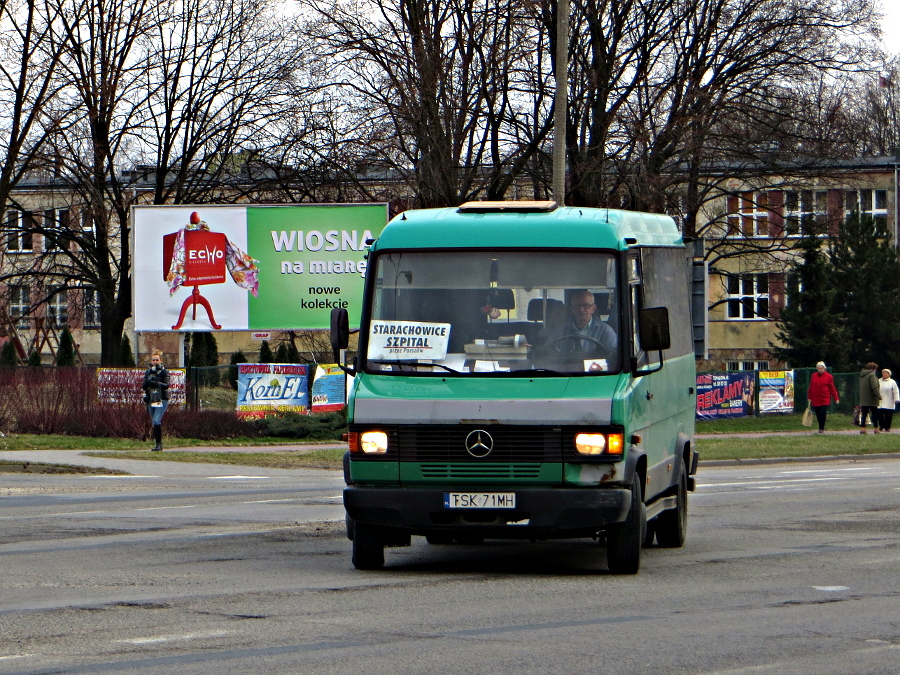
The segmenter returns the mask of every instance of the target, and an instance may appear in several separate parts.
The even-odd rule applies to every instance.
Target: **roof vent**
[[[472,201],[461,204],[458,208],[458,212],[469,213],[496,213],[500,212],[519,213],[526,213],[549,212],[556,210],[557,206],[556,201]]]

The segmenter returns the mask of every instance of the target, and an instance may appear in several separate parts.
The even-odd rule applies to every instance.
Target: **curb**
[[[900,453],[873,453],[860,455],[834,455],[811,457],[762,458],[725,460],[700,460],[698,464],[702,467],[718,467],[751,466],[771,464],[810,463],[818,463],[830,461],[892,460],[900,460]]]

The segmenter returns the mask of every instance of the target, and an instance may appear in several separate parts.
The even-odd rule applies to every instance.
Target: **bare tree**
[[[59,65],[61,46],[53,38],[50,26],[54,20],[53,8],[35,0],[0,0],[0,108],[4,120],[0,135],[0,204],[10,204],[12,191],[28,173],[41,168],[41,157],[48,134],[54,131],[54,120],[43,115],[45,107],[52,102],[58,91],[58,84],[54,76]]]
[[[343,96],[340,143],[357,147],[357,168],[364,165],[384,167],[404,177],[420,206],[450,205],[480,195],[496,198],[504,194],[514,178],[538,151],[550,128],[547,106],[536,106],[522,93],[536,76],[546,80],[545,45],[528,2],[520,0],[373,0],[363,3],[340,2],[327,6],[315,4],[320,19],[312,25],[329,80]]]

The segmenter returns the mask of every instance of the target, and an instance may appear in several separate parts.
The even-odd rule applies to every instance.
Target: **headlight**
[[[378,431],[368,431],[360,434],[359,441],[359,446],[363,453],[372,454],[383,454],[387,452],[388,446],[388,437],[386,433]]]
[[[619,433],[601,434],[603,433],[578,433],[575,437],[575,446],[578,453],[584,455],[599,455],[603,454],[612,455],[622,455],[624,446],[623,434]]]
[[[599,455],[605,452],[607,444],[605,435],[594,433],[578,433],[575,438],[575,443],[576,449],[579,454],[590,455]]]

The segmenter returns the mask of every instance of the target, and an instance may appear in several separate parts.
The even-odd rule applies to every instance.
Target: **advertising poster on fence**
[[[792,413],[794,409],[794,396],[793,371],[758,371],[759,381],[759,414],[780,413]]]
[[[332,308],[347,308],[351,327],[359,324],[368,241],[379,236],[387,221],[387,204],[332,204],[324,205],[273,205],[269,206],[213,205],[175,206],[133,206],[133,288],[135,331],[281,330],[329,329]]]
[[[238,417],[247,419],[260,418],[280,412],[307,413],[309,409],[308,370],[307,365],[283,364],[238,364],[238,378],[237,413]]]
[[[101,402],[108,403],[142,403],[144,394],[142,386],[145,369],[141,368],[101,368],[97,370],[98,397]],[[169,369],[170,378],[169,389],[169,399],[170,405],[184,404],[186,399],[186,371],[182,369]]]
[[[696,418],[700,420],[711,420],[732,417],[739,417],[753,414],[753,407],[755,376],[755,372],[729,372],[697,374],[697,407]]]
[[[345,381],[346,375],[337,364],[318,364],[316,368],[312,386],[312,412],[329,412],[341,410],[345,404]]]

